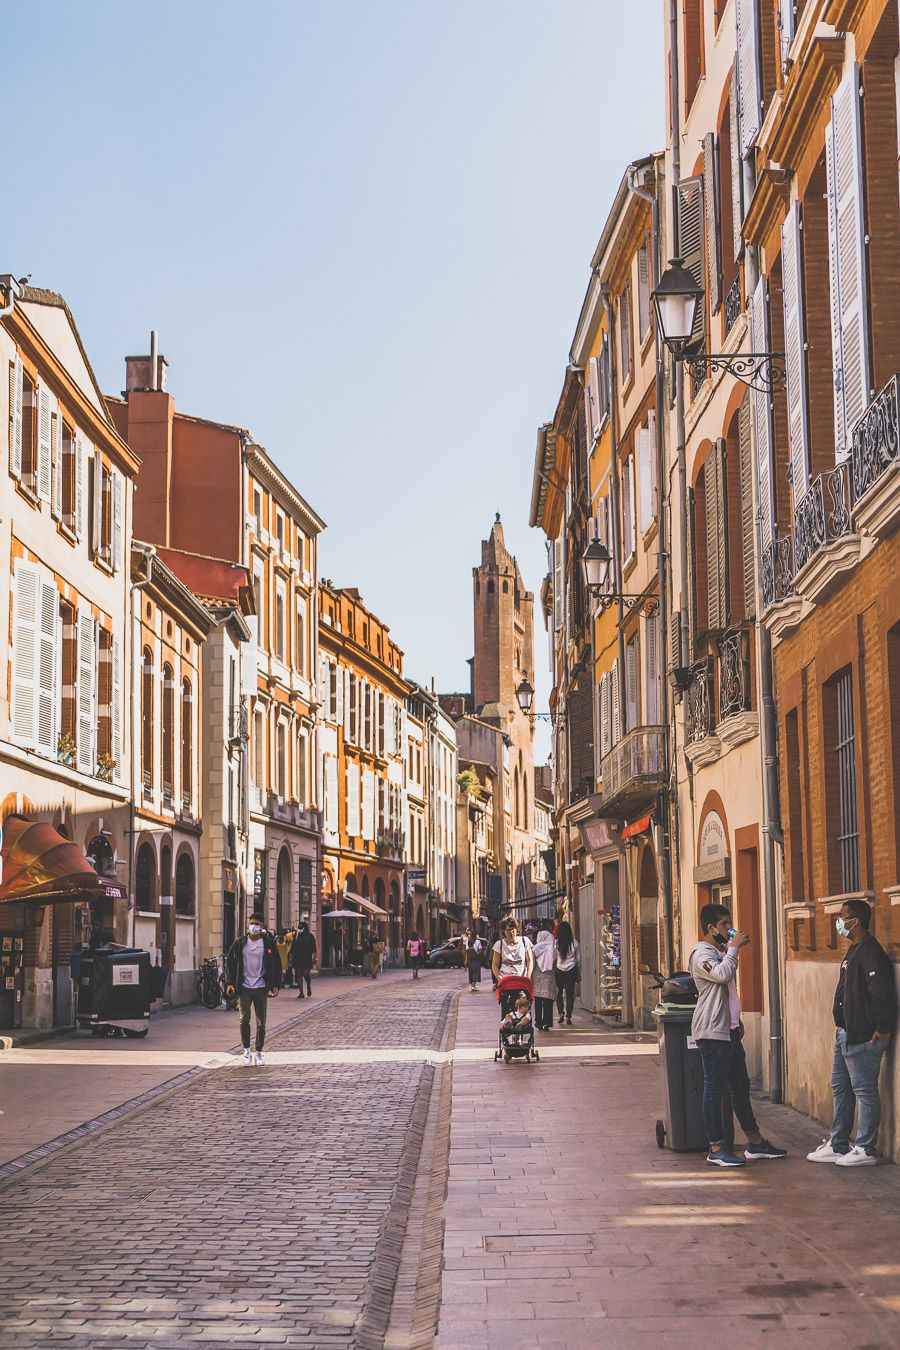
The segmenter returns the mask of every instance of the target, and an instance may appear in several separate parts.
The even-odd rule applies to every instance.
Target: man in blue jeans
[[[877,1079],[897,1022],[897,993],[892,962],[870,931],[871,907],[862,899],[846,900],[836,921],[837,932],[851,944],[841,964],[833,1006],[835,1034],[832,1074],[834,1113],[831,1136],[807,1156],[810,1161],[832,1163],[844,1167],[877,1165],[876,1143],[882,1113]],[[859,1113],[855,1146],[850,1147],[850,1136],[857,1104]]]
[[[731,914],[723,905],[710,903],[701,908],[700,924],[703,937],[690,954],[689,970],[698,988],[698,1001],[692,1019],[692,1034],[700,1053],[704,1072],[703,1113],[709,1141],[708,1164],[728,1168],[743,1167],[746,1161],[783,1158],[787,1152],[761,1136],[751,1103],[749,1079],[742,1042],[743,1034],[740,1003],[735,984],[740,949],[750,941],[747,934],[737,932],[731,925]],[[725,1146],[722,1102],[726,1086],[730,1087],[733,1107],[747,1140],[743,1160]]]

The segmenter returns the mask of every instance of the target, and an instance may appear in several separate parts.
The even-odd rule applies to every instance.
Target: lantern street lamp
[[[522,680],[516,690],[516,695],[517,701],[522,712],[527,715],[531,712],[535,692],[533,687],[528,680],[526,675]]]
[[[676,360],[686,364],[695,383],[701,384],[709,372],[721,371],[727,372],[756,392],[768,394],[786,387],[787,378],[784,352],[738,352],[730,354],[688,350],[694,331],[695,321],[705,293],[703,288],[685,265],[681,258],[672,258],[652,294],[661,338]]]
[[[581,557],[583,576],[587,590],[593,597],[612,600],[617,599],[633,601],[648,599],[647,593],[641,595],[617,592],[609,589],[609,576],[612,557],[607,547],[599,539],[595,538],[590,541]]]

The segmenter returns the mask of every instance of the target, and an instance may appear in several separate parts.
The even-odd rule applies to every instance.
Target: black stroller
[[[534,1037],[533,1014],[529,1030],[520,1032],[503,1032],[502,1020],[514,1006],[516,998],[520,993],[526,993],[533,1004],[534,996],[534,986],[531,980],[522,976],[504,976],[498,982],[496,996],[501,1005],[501,1025],[498,1035],[498,1048],[494,1054],[494,1062],[498,1061],[502,1058],[507,1065],[514,1058],[524,1058],[527,1062],[539,1061],[540,1056],[535,1047]]]

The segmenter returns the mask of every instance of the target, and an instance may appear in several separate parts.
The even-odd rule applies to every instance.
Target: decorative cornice
[[[839,32],[853,31],[857,27],[869,0],[830,0],[822,17],[825,22],[831,25]]]
[[[816,133],[816,117],[837,87],[845,56],[845,42],[843,37],[817,37],[811,42],[804,59],[794,67],[783,92],[781,115],[764,150],[767,160],[783,169],[795,169],[805,142]]]
[[[744,220],[743,235],[751,243],[761,247],[773,229],[779,228],[787,214],[790,197],[790,180],[782,169],[763,168],[759,173],[755,191]]]
[[[283,506],[303,523],[308,534],[317,534],[326,528],[325,523],[299,493],[277,467],[263,448],[250,442],[245,448],[246,462],[260,480]]]

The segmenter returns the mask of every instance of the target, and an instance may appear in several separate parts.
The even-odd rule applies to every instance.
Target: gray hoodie
[[[729,1041],[731,1037],[731,1012],[729,986],[737,973],[739,948],[729,945],[725,952],[712,942],[700,941],[693,950],[689,962],[689,971],[697,986],[698,1000],[692,1019],[691,1033],[694,1040],[707,1039]]]

